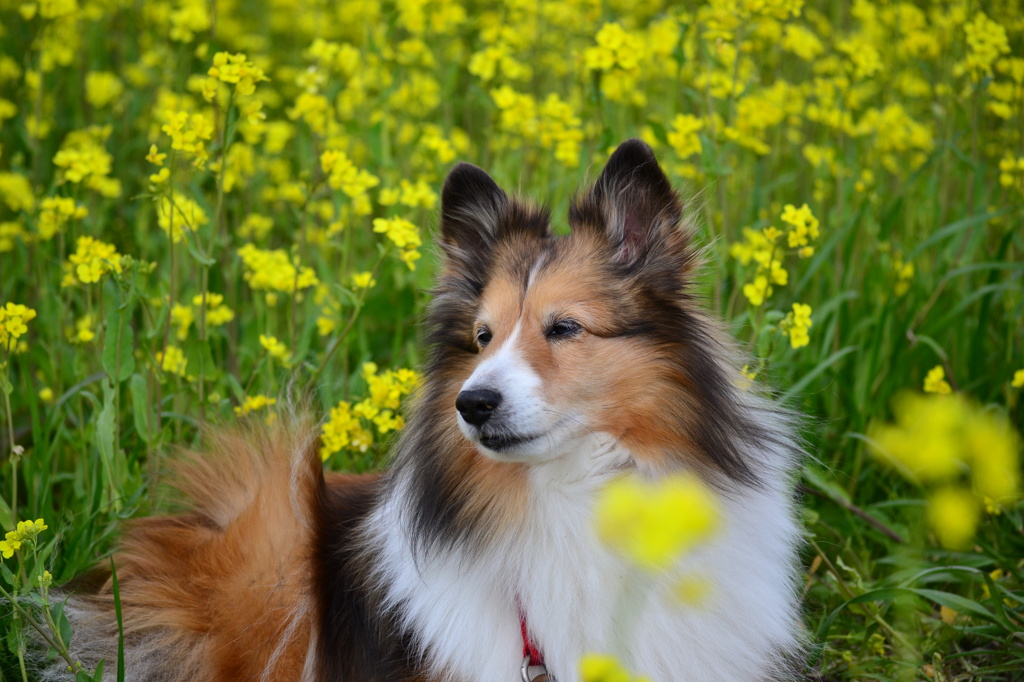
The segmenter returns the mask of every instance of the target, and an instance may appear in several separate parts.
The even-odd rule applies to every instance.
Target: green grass
[[[647,138],[673,179],[695,194],[708,256],[700,291],[750,353],[759,385],[771,386],[808,417],[804,434],[811,454],[801,478],[807,539],[804,562],[806,624],[815,647],[809,674],[821,680],[1011,680],[1024,668],[1024,521],[1018,495],[999,501],[1000,513],[985,513],[971,543],[945,550],[925,516],[933,486],[906,479],[876,457],[867,442],[873,425],[892,417],[892,397],[921,387],[928,371],[940,364],[953,389],[1021,427],[1024,411],[1012,374],[1024,366],[1024,83],[1024,24],[1018,3],[809,3],[796,15],[782,1],[750,15],[716,4],[615,1],[492,5],[473,2],[125,2],[105,0],[60,16],[61,3],[0,2],[0,300],[34,308],[21,352],[0,354],[8,387],[0,413],[0,527],[42,517],[50,529],[4,562],[0,584],[41,622],[59,612],[42,607],[32,581],[45,567],[61,585],[106,558],[123,520],[163,508],[158,478],[168,445],[195,441],[200,422],[228,423],[248,395],[280,396],[288,386],[309,387],[322,412],[367,396],[362,363],[417,368],[421,359],[417,325],[436,262],[429,245],[441,180],[456,158],[487,168],[501,185],[548,203],[561,231],[569,201],[625,137]],[[783,228],[782,207],[806,203],[821,222],[813,256],[782,258],[789,280],[757,307],[742,292],[758,273],[729,253],[745,229]],[[316,272],[322,286],[268,297],[248,284],[238,249],[247,243],[284,251]],[[71,132],[109,125],[99,141],[120,192],[73,180],[54,162]],[[253,96],[221,94],[216,109],[201,97],[202,80],[219,50],[244,54],[267,73]],[[157,222],[168,182],[152,184],[146,154],[156,144],[177,194],[197,203],[209,219],[174,246]],[[132,259],[98,282],[62,287],[63,269],[82,235],[98,238]],[[178,110],[209,116],[208,162],[199,170],[160,127]],[[380,180],[360,198],[330,185],[319,160],[331,148]],[[4,680],[18,680],[26,623],[0,602],[0,667]],[[373,219],[394,216],[413,222],[425,242],[415,271],[399,260],[399,247],[373,228]],[[374,446],[332,453],[329,466],[363,471],[378,467],[389,439],[364,420]],[[809,345],[794,350],[779,328],[795,302],[813,307]],[[194,295],[221,293],[235,318],[205,329]],[[43,201],[70,197],[89,214],[49,230]],[[413,206],[380,200],[403,181],[423,183],[435,193]],[[188,359],[185,376],[160,370],[157,357],[173,345]],[[240,226],[253,213],[272,218],[273,228],[263,237],[244,237]],[[273,335],[288,347],[287,367],[264,352],[259,335]],[[171,303],[189,307],[195,318],[183,340],[170,316]],[[245,124],[240,109],[252,96],[262,100],[266,122]],[[93,72],[111,72],[124,87],[105,102]],[[703,123],[687,138],[692,154],[676,135],[683,113]],[[351,275],[372,270],[378,283],[367,291],[353,287]],[[86,315],[93,340],[69,341]],[[900,293],[897,260],[914,266]],[[225,154],[234,179],[215,169]],[[490,75],[488,55],[504,55]],[[319,317],[335,321],[321,336]],[[814,163],[818,147],[832,160]]]

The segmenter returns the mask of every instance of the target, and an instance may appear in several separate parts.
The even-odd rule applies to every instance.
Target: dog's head
[[[750,428],[736,405],[736,387],[714,325],[693,305],[691,280],[697,259],[679,199],[646,143],[630,139],[614,152],[594,186],[574,201],[569,213],[570,235],[553,237],[547,212],[508,196],[481,168],[461,163],[450,172],[443,188],[440,243],[445,259],[429,320],[434,354],[428,371],[442,412],[482,454],[500,462],[538,463],[568,453],[586,434],[599,433],[614,437],[640,464],[669,469],[681,460],[707,465],[733,478],[751,478],[741,450]]]

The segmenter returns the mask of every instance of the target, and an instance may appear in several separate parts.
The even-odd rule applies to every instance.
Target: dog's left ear
[[[625,264],[641,265],[660,255],[684,255],[689,239],[687,234],[679,229],[683,209],[680,200],[658,163],[650,146],[638,139],[630,139],[619,146],[611,156],[593,188],[574,202],[570,210],[570,223],[574,230],[602,230],[612,248],[615,261]]]
[[[464,162],[456,165],[448,174],[442,192],[440,229],[441,244],[448,257],[464,265],[483,256],[493,248],[505,212],[509,203],[509,197],[484,170],[474,165]]]

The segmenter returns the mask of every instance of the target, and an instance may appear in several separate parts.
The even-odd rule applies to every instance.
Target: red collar
[[[534,642],[530,639],[525,614],[520,604],[518,608],[523,646],[523,654],[524,660],[528,658],[528,666],[544,666],[544,658],[542,653]]]

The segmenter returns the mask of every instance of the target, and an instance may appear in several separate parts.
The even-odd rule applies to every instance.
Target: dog
[[[590,652],[613,652],[632,670],[657,682],[789,680],[803,645],[796,583],[799,542],[791,479],[800,456],[792,415],[745,384],[727,335],[700,307],[693,280],[702,260],[692,241],[695,225],[646,143],[631,139],[615,149],[595,184],[575,198],[567,215],[571,234],[554,237],[547,211],[508,195],[482,169],[462,162],[451,170],[443,186],[438,241],[443,258],[427,320],[429,355],[424,378],[386,473],[373,475],[324,474],[317,451],[317,426],[299,418],[214,434],[206,451],[180,457],[176,481],[190,505],[179,514],[133,521],[114,559],[122,608],[126,679],[159,681],[576,682],[581,657]],[[712,584],[704,604],[687,606],[671,595],[671,580],[641,573],[600,541],[594,526],[595,505],[605,485],[625,472],[653,480],[680,472],[696,474],[718,495],[722,515],[720,532],[680,561]],[[72,651],[86,665],[105,657],[108,678],[116,670],[118,631],[111,580],[94,594],[71,596],[66,609],[75,630]]]

